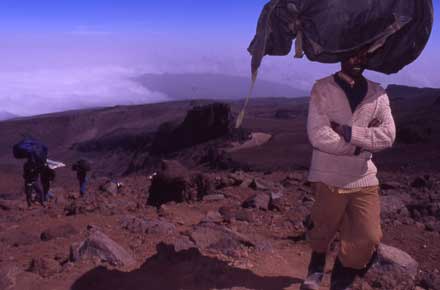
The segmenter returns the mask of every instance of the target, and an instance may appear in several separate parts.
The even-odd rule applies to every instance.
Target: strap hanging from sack
[[[252,79],[250,87],[246,98],[243,106],[236,120],[235,128],[237,129],[241,127],[244,117],[245,113],[249,100],[252,95],[256,80],[258,74],[258,70],[257,70],[253,72],[252,73]]]

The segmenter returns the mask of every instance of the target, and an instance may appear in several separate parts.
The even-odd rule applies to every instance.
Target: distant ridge
[[[402,98],[411,97],[440,97],[440,88],[420,88],[401,85],[391,84],[386,89],[387,92],[390,98],[399,97],[404,97]]]
[[[165,93],[172,99],[176,100],[187,99],[235,99],[244,98],[248,92],[250,82],[250,78],[245,77],[216,74],[145,74],[136,79],[149,90]],[[258,79],[254,91],[254,97],[299,97],[308,96],[308,92],[284,84],[262,80]]]
[[[0,111],[0,121],[3,121],[19,117],[19,116],[6,111]]]

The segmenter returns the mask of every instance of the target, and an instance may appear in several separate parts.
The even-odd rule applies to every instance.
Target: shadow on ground
[[[161,243],[157,245],[157,254],[151,257],[138,269],[131,272],[123,272],[115,270],[109,270],[101,266],[94,269],[88,272],[78,279],[73,285],[71,290],[176,290],[184,289],[199,290],[220,289],[238,287],[263,290],[279,290],[287,287],[294,283],[301,283],[301,279],[289,277],[262,277],[255,274],[251,271],[232,267],[223,261],[202,255],[198,249],[193,248],[183,251],[175,252],[174,247]]]

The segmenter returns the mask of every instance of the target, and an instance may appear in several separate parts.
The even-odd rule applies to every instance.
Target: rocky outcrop
[[[193,200],[201,200],[203,196],[208,194],[210,190],[210,181],[202,174],[194,172],[192,173],[176,160],[164,160],[161,165],[161,171],[153,177],[151,186],[150,186],[147,204],[158,207],[163,204],[173,201],[178,203]]]
[[[71,260],[75,261],[86,258],[98,258],[101,262],[105,262],[115,266],[126,266],[130,267],[136,264],[135,260],[129,252],[128,252],[122,247],[103,233],[97,230],[93,230],[89,235],[87,239],[80,244],[75,244],[71,246]]]
[[[156,154],[164,154],[176,151],[221,137],[226,136],[231,130],[231,113],[229,105],[221,103],[216,103],[207,105],[195,107],[189,110],[184,120],[181,124],[169,123],[165,123],[160,126],[153,141],[151,148],[151,153]]]

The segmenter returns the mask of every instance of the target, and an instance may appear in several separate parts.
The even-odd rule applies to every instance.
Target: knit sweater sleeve
[[[377,127],[369,128],[356,126],[352,126],[351,144],[358,146],[368,151],[373,152],[377,152],[387,148],[391,147],[395,140],[396,135],[396,131],[395,124],[391,111],[389,99],[387,94],[383,94],[379,99],[378,108],[378,112],[376,118],[382,123]]]
[[[318,150],[329,154],[338,155],[353,155],[355,150],[356,146],[346,142],[344,139],[331,128],[330,121],[326,112],[324,102],[324,97],[318,82],[314,86],[311,93],[311,97],[309,105],[307,128],[308,137],[313,147]]]

